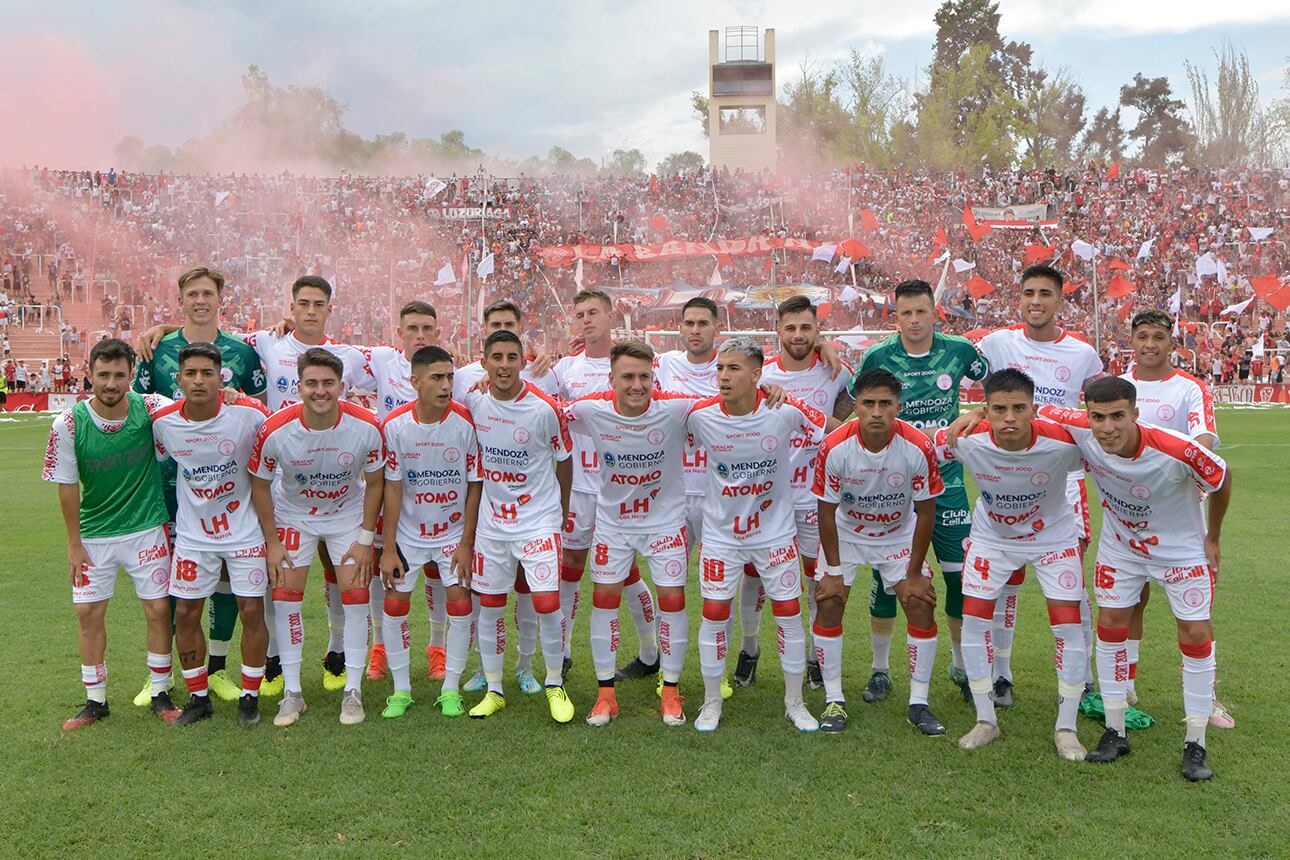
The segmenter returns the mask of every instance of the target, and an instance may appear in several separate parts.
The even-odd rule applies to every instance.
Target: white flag
[[[836,250],[836,245],[832,244],[823,244],[818,246],[813,250],[811,260],[812,262],[817,261],[830,262],[835,254]]]
[[[477,266],[476,275],[481,278],[485,278],[494,272],[494,254],[490,252],[487,256],[483,258]]]
[[[1142,244],[1137,255],[1137,259],[1140,260],[1149,258],[1155,241],[1155,236]]]
[[[839,295],[839,301],[844,304],[851,304],[861,297],[860,293],[850,285],[846,285]]]
[[[1242,302],[1227,306],[1220,312],[1220,316],[1232,314],[1238,316],[1246,310],[1253,301],[1253,296]]]
[[[952,263],[955,272],[960,273],[971,270],[976,269],[976,263],[961,259],[955,259]]]
[[[843,274],[847,273],[851,265],[851,257],[843,256],[835,270],[836,273]]]
[[[938,257],[933,260],[931,266],[940,265],[950,259],[950,253],[947,247]]]
[[[583,290],[583,259],[580,257],[577,261],[574,276],[574,281],[579,290]]]
[[[433,199],[447,187],[446,183],[437,179],[432,179],[427,182],[425,189],[424,196],[427,201]]]
[[[1274,228],[1270,227],[1246,227],[1247,230],[1254,241],[1261,241],[1266,239],[1274,232]]]
[[[437,277],[433,286],[442,286],[456,283],[456,276],[451,261],[445,263],[438,272]]]
[[[1169,304],[1169,311],[1175,315],[1179,314],[1181,303],[1181,287],[1177,287],[1170,297]]]
[[[719,264],[716,264],[710,276],[708,285],[711,287],[720,287],[724,282],[721,273]]]
[[[214,205],[219,206],[230,196],[230,192],[226,191],[219,192],[216,192],[214,198]]]
[[[1196,259],[1195,270],[1198,278],[1210,275],[1217,275],[1219,270],[1217,261],[1211,253],[1207,252]]]
[[[1265,348],[1262,333],[1262,332],[1256,337],[1252,348],[1252,358],[1259,359],[1264,358],[1265,352]]]
[[[1076,256],[1086,260],[1092,260],[1097,251],[1093,245],[1082,240],[1075,240],[1072,244],[1072,251]]]

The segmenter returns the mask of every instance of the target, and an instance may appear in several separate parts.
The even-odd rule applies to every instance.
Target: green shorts
[[[966,543],[970,533],[970,511],[964,486],[949,487],[937,500],[936,519],[931,545],[942,574],[945,585],[944,611],[948,617],[961,619],[963,602],[961,579]],[[895,618],[898,602],[896,596],[886,592],[876,571],[874,570],[870,594],[870,615],[879,618]]]

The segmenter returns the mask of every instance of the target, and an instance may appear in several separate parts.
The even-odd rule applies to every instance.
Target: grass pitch
[[[1133,755],[1108,767],[1063,762],[1052,749],[1055,689],[1051,637],[1042,599],[1032,577],[1023,592],[1014,661],[1018,705],[1000,714],[1004,740],[972,754],[955,746],[975,717],[946,676],[950,648],[944,623],[930,703],[950,730],[943,738],[922,738],[904,720],[908,672],[893,658],[895,688],[889,701],[870,707],[859,696],[868,674],[869,647],[863,594],[858,591],[848,614],[844,679],[852,725],[842,736],[799,735],[783,720],[772,618],[765,617],[759,683],[728,702],[720,731],[710,737],[660,724],[652,681],[620,685],[621,719],[601,730],[582,722],[595,697],[585,614],[578,619],[570,693],[580,711],[570,726],[551,723],[542,696],[525,699],[508,679],[509,708],[489,721],[443,719],[432,706],[438,688],[425,680],[426,617],[414,611],[414,707],[402,721],[378,716],[390,683],[365,684],[366,724],[351,728],[338,725],[339,694],[324,694],[320,679],[326,624],[318,575],[308,586],[304,694],[311,708],[296,728],[237,728],[234,703],[216,702],[216,718],[182,731],[129,704],[145,677],[142,615],[127,580],[120,580],[109,618],[110,720],[67,736],[58,727],[82,702],[74,619],[65,572],[65,540],[54,489],[38,480],[49,416],[6,417],[0,427],[0,508],[6,563],[0,582],[0,731],[6,762],[0,777],[0,854],[7,856],[223,856],[693,857],[1018,856],[1285,857],[1290,840],[1290,755],[1284,558],[1290,545],[1284,496],[1290,453],[1290,410],[1221,412],[1222,452],[1234,469],[1235,493],[1223,537],[1223,566],[1215,617],[1221,694],[1239,722],[1235,731],[1209,730],[1213,782],[1190,786],[1178,775],[1183,731],[1178,650],[1163,595],[1149,609],[1138,684],[1141,706],[1159,720],[1155,728],[1132,735]],[[682,686],[691,720],[702,698],[695,646],[699,600],[693,580],[691,649]],[[1080,738],[1091,748],[1102,729],[1081,717]],[[823,691],[806,691],[808,705],[819,715]],[[621,654],[632,654],[634,635],[625,631]]]

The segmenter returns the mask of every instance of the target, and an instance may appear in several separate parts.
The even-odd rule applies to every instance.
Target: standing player
[[[1182,662],[1182,681],[1186,729],[1181,773],[1192,782],[1211,778],[1205,746],[1205,730],[1211,715],[1215,669],[1209,618],[1219,569],[1221,527],[1231,496],[1231,477],[1223,460],[1179,433],[1140,423],[1134,385],[1122,378],[1099,378],[1085,388],[1086,412],[1049,407],[1042,408],[1039,415],[1069,426],[1101,495],[1104,518],[1097,549],[1094,588],[1098,603],[1097,674],[1106,714],[1106,732],[1087,760],[1106,763],[1130,752],[1125,728],[1128,625],[1144,584],[1152,580],[1164,589],[1177,623]],[[1207,517],[1196,503],[1195,488],[1209,494]]]
[[[873,368],[860,372],[852,384],[856,418],[830,433],[820,448],[814,472],[813,493],[818,497],[821,546],[826,566],[817,588],[818,615],[814,625],[814,639],[827,693],[822,728],[828,732],[842,732],[848,723],[841,683],[843,639],[842,623],[851,586],[859,566],[871,565],[885,592],[898,598],[906,614],[911,675],[908,720],[926,735],[944,734],[945,728],[929,709],[928,697],[937,646],[937,630],[934,615],[936,597],[926,556],[936,523],[936,499],[944,490],[931,441],[914,426],[896,417],[901,410],[902,383],[888,370]]]
[[[208,690],[208,668],[204,663],[205,644],[200,625],[204,600],[213,594],[225,569],[242,622],[242,682],[238,707],[238,724],[249,725],[259,722],[258,695],[264,673],[267,636],[262,605],[267,583],[264,537],[251,503],[247,465],[256,435],[269,412],[256,398],[242,397],[230,405],[222,402],[222,352],[211,343],[187,343],[178,353],[178,380],[183,398],[158,412],[152,424],[158,460],[170,460],[177,466],[179,494],[170,593],[176,599],[175,638],[184,679],[191,696],[176,724],[187,725],[213,714]]]
[[[412,354],[409,377],[417,399],[395,409],[385,421],[386,459],[383,524],[385,536],[379,571],[386,582],[383,618],[389,663],[395,690],[381,716],[388,718],[401,717],[412,703],[408,653],[410,596],[419,570],[433,568],[446,585],[448,619],[443,686],[437,703],[445,716],[462,716],[465,712],[458,686],[470,648],[472,606],[468,591],[459,584],[459,572],[469,572],[481,489],[476,434],[467,408],[451,400],[453,373],[452,357],[440,347],[426,346]]]
[[[1078,408],[1084,385],[1103,374],[1103,365],[1095,350],[1080,335],[1067,331],[1056,321],[1063,307],[1064,276],[1052,267],[1037,264],[1022,271],[1019,308],[1020,323],[987,334],[977,345],[992,369],[1013,368],[1025,372],[1035,383],[1035,404]],[[995,702],[1002,707],[1010,707],[1014,700],[1011,666],[1011,650],[1015,635],[1017,597],[1025,574],[1024,568],[1005,585],[997,603],[993,634],[996,676],[994,687]],[[1076,513],[1082,550],[1091,540],[1084,472],[1078,468],[1068,475],[1067,492]],[[1090,657],[1093,645],[1091,608],[1086,594],[1081,601],[1081,623]],[[1086,669],[1085,708],[1092,690],[1092,665]]]
[[[299,680],[303,640],[303,616],[301,608],[308,571],[320,543],[325,543],[336,573],[344,617],[342,643],[346,673],[340,715],[341,724],[362,723],[361,679],[364,673],[368,630],[368,586],[372,571],[372,543],[382,499],[383,444],[379,426],[371,412],[340,399],[345,369],[340,359],[327,350],[312,347],[299,356],[299,390],[306,400],[278,411],[266,421],[256,439],[249,466],[253,481],[253,501],[266,539],[268,566],[277,610],[275,614],[285,687],[275,725],[292,726],[306,709]]]
[[[803,445],[818,445],[824,434],[825,415],[794,399],[777,410],[768,409],[758,388],[765,356],[753,340],[741,337],[724,342],[717,356],[719,396],[696,402],[687,421],[690,444],[706,448],[708,461],[701,562],[703,618],[699,634],[699,654],[706,697],[694,726],[700,732],[716,731],[722,714],[721,678],[725,671],[728,645],[726,622],[744,564],[753,563],[772,602],[785,685],[785,717],[800,731],[815,732],[819,725],[801,700],[805,662],[805,636],[801,616],[801,579],[792,509],[792,450]]]
[[[153,452],[152,417],[171,401],[158,395],[140,395],[129,390],[135,359],[133,348],[118,339],[103,339],[91,349],[88,366],[94,395],[60,414],[53,422],[41,477],[58,485],[59,500],[68,539],[68,568],[78,620],[82,678],[88,699],[80,712],[62,724],[65,731],[81,728],[108,716],[105,615],[120,567],[126,570],[142,603],[147,624],[147,664],[151,677],[151,709],[161,719],[175,721],[180,712],[169,698],[172,640],[168,592],[170,551],[165,528],[167,517],[157,465]]]
[[[1147,310],[1134,315],[1131,325],[1131,343],[1135,359],[1134,367],[1122,377],[1135,385],[1138,408],[1148,421],[1189,437],[1209,450],[1216,450],[1219,442],[1212,395],[1204,381],[1170,365],[1169,357],[1173,341],[1173,319],[1161,310]],[[1130,705],[1137,704],[1135,684],[1143,627],[1143,615],[1150,591],[1149,585],[1144,585],[1141,600],[1133,612],[1127,644],[1129,659],[1127,698]],[[1215,694],[1210,724],[1219,728],[1235,728],[1235,720]]]
[[[229,387],[263,400],[266,384],[259,358],[250,346],[219,328],[224,277],[220,272],[203,267],[187,270],[178,280],[180,305],[185,321],[183,326],[167,334],[149,352],[150,358],[139,360],[132,389],[140,394],[159,394],[176,400],[184,396],[179,380],[179,352],[190,343],[211,343],[221,354],[220,387]],[[207,668],[210,689],[223,700],[230,701],[239,697],[239,687],[227,673],[226,660],[240,607],[226,575],[221,575],[210,600],[209,653]],[[173,524],[177,510],[175,461],[167,460],[160,465],[166,504]],[[147,705],[149,687],[134,702],[140,706]]]
[[[522,563],[539,619],[539,636],[546,669],[545,692],[552,718],[561,724],[571,721],[575,710],[563,686],[562,669],[565,633],[560,613],[558,564],[561,544],[560,530],[568,509],[572,469],[572,444],[560,405],[519,376],[524,362],[520,338],[509,331],[496,331],[484,343],[484,361],[489,377],[489,390],[468,393],[467,401],[480,447],[480,470],[484,483],[472,568],[472,590],[479,596],[478,637],[489,692],[469,713],[474,718],[488,718],[506,706],[501,684],[505,644],[505,606],[508,593],[514,588],[517,566]]]
[[[572,494],[563,536],[563,552],[560,565],[560,603],[566,631],[565,674],[572,664],[571,643],[580,594],[580,586],[594,530],[599,484],[599,463],[590,438],[582,433],[574,433]],[[584,289],[573,297],[573,313],[584,343],[584,350],[561,359],[554,368],[562,400],[569,403],[585,395],[609,389],[612,312],[612,299],[600,289]],[[638,635],[638,656],[617,673],[620,680],[632,680],[655,674],[659,671],[656,616],[653,597],[641,579],[639,570],[634,561],[623,590]]]
[[[1057,424],[1034,420],[1033,382],[1019,370],[1004,367],[985,379],[986,420],[974,426],[956,447],[949,447],[947,430],[937,432],[937,452],[943,459],[959,461],[972,473],[980,494],[973,511],[972,532],[963,576],[964,604],[963,650],[977,716],[976,726],[958,742],[963,749],[979,748],[1000,738],[993,692],[991,629],[998,595],[1014,571],[1032,563],[1045,596],[1055,643],[1055,662],[1058,678],[1058,714],[1053,741],[1064,760],[1082,761],[1087,753],[1077,738],[1076,723],[1087,661],[1079,618],[1080,595],[1085,593],[1074,513],[1066,497],[1063,477],[1083,462],[1071,433]]]
[[[619,714],[615,690],[616,654],[619,639],[618,612],[623,586],[639,551],[646,559],[657,591],[660,610],[659,643],[662,668],[662,720],[667,725],[682,725],[685,721],[678,685],[688,643],[688,617],[685,610],[685,588],[689,566],[681,467],[687,417],[695,398],[654,391],[652,366],[655,358],[652,349],[637,340],[616,342],[610,351],[612,391],[586,395],[567,406],[571,430],[586,434],[601,465],[592,558],[593,612],[590,626],[593,661],[599,687],[597,702],[586,720],[590,726],[605,726]]]
[[[866,351],[860,371],[879,368],[892,372],[901,383],[901,419],[930,437],[958,417],[960,390],[964,380],[979,381],[986,377],[990,364],[965,338],[934,331],[936,313],[933,290],[926,281],[912,280],[899,283],[895,290],[895,311],[899,332]],[[964,553],[970,527],[970,514],[960,465],[948,462],[940,474],[946,490],[936,498],[937,522],[931,541],[946,585],[945,611],[950,629],[952,650],[950,677],[960,688],[965,699],[971,699],[961,653],[962,603],[961,577]],[[883,700],[892,687],[888,662],[897,601],[875,571],[870,593],[871,637],[873,649],[873,671],[862,697],[867,703]]]

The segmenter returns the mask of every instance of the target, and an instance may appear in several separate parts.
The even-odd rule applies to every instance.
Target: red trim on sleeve
[[[926,461],[928,469],[929,493],[934,496],[939,495],[944,492],[943,482],[937,462],[935,447],[925,434],[903,420],[896,419],[894,426],[894,435],[898,435],[920,450]]]
[[[1076,444],[1074,437],[1062,425],[1042,420],[1036,420],[1031,423],[1034,430],[1034,438],[1042,437],[1054,439],[1072,445]]]
[[[1143,447],[1150,447],[1167,455],[1188,464],[1199,481],[1215,490],[1221,487],[1226,474],[1226,468],[1211,456],[1209,451],[1194,441],[1171,433],[1163,428],[1139,424],[1139,429],[1141,434]]]

